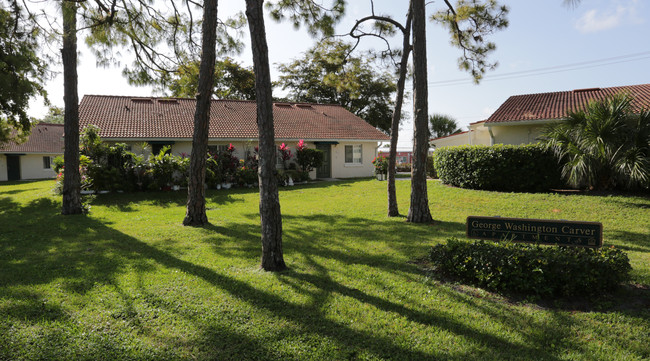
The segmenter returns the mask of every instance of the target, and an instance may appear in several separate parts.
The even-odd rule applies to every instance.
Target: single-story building
[[[372,176],[374,171],[372,160],[376,156],[379,143],[389,140],[388,136],[339,105],[278,102],[273,104],[275,138],[278,145],[285,142],[295,155],[296,144],[302,139],[308,147],[323,150],[325,157],[323,166],[311,173],[312,178],[344,178]],[[196,99],[85,95],[79,107],[80,129],[92,124],[100,128],[99,134],[104,141],[115,143],[126,143],[134,152],[145,153],[146,145],[156,154],[163,146],[170,146],[173,155],[191,154]],[[255,101],[213,100],[211,105],[208,146],[215,150],[226,149],[230,143],[236,148],[235,155],[243,159],[245,150],[251,150],[257,145],[258,137],[256,118],[257,110]]]
[[[5,181],[33,179],[44,179],[57,177],[54,171],[52,161],[54,157],[63,155],[64,143],[63,139],[64,129],[63,124],[53,124],[41,123],[33,126],[31,133],[26,142],[19,144],[14,142],[10,142],[0,146],[0,181]]]
[[[413,155],[412,149],[404,149],[398,148],[396,152],[396,164],[408,164],[412,163],[412,153]],[[388,157],[389,155],[390,150],[382,147],[379,151],[378,156],[383,156]]]
[[[568,91],[521,95],[511,96],[486,120],[470,124],[468,131],[431,140],[432,145],[436,147],[470,144],[482,144],[486,145],[501,144],[525,144],[537,142],[545,125],[559,120],[565,117],[569,111],[577,111],[585,108],[590,102],[600,100],[618,93],[629,93],[633,98],[632,107],[637,110],[650,107],[650,84],[637,85],[603,88],[591,88]]]

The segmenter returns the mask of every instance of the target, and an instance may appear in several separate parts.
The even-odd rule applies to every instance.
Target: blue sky
[[[464,127],[469,123],[485,119],[511,95],[600,87],[650,83],[650,2],[642,0],[584,0],[575,8],[565,6],[562,0],[510,0],[499,2],[510,7],[509,27],[493,35],[491,39],[498,47],[490,58],[499,63],[497,69],[487,74],[481,85],[474,85],[468,74],[458,70],[457,61],[460,51],[450,46],[448,32],[435,23],[427,22],[429,78],[429,112],[452,115]],[[135,95],[151,95],[151,89],[129,86],[121,76],[118,68],[96,68],[91,54],[82,50],[79,69],[79,94]],[[304,31],[296,30],[288,23],[277,24],[267,18],[267,31],[272,67],[274,63],[288,62],[312,46],[314,42]],[[370,0],[350,0],[348,6],[348,16],[339,26],[339,32],[344,32],[354,20],[368,14]],[[392,14],[399,20],[405,15],[407,1],[374,0],[376,13]],[[49,82],[47,87],[53,104],[62,106],[62,80],[60,76]],[[220,16],[243,10],[243,1],[220,1]],[[410,147],[413,129],[408,119],[402,126],[400,147]],[[29,109],[32,116],[42,116],[46,110],[40,101],[34,101]],[[247,48],[237,59],[245,65],[252,65],[250,52]],[[437,0],[427,6],[428,15],[440,8],[441,0]],[[378,44],[367,43],[365,47],[372,47]],[[451,80],[459,80],[452,83],[443,83]]]

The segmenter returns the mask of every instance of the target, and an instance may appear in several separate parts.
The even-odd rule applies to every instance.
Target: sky
[[[562,0],[500,0],[510,8],[508,27],[490,36],[489,40],[495,43],[497,48],[488,59],[498,62],[497,69],[487,73],[479,86],[473,83],[469,74],[458,69],[457,62],[461,50],[450,46],[448,31],[432,21],[427,21],[427,50],[429,93],[429,114],[438,113],[450,115],[465,129],[469,123],[487,119],[509,96],[525,94],[650,83],[650,43],[647,39],[650,34],[650,3],[646,0],[583,0],[577,7],[566,6]],[[155,95],[150,88],[129,86],[118,67],[97,69],[93,56],[81,46],[78,72],[80,98],[85,94],[141,96]],[[266,16],[266,25],[271,67],[275,68],[274,64],[286,63],[298,57],[317,42],[302,29],[296,30],[290,23],[276,23]],[[346,16],[337,28],[338,33],[346,33],[355,20],[370,13],[370,0],[349,0]],[[398,20],[405,19],[407,0],[374,0],[376,14],[390,14]],[[60,75],[46,84],[52,105],[63,106],[63,91],[62,76]],[[219,16],[226,16],[244,10],[244,0],[219,1]],[[412,148],[413,127],[409,118],[401,126],[399,148]],[[253,65],[249,39],[245,36],[246,49],[234,58],[245,66]],[[36,99],[30,103],[29,115],[42,117],[48,109],[41,101]],[[445,5],[441,0],[436,0],[427,4],[427,17]],[[362,47],[379,49],[379,43],[365,42]],[[272,70],[272,78],[276,78],[279,72]],[[403,108],[411,112],[411,102]],[[131,59],[125,58],[122,63],[128,63]],[[397,38],[394,44],[402,44]]]

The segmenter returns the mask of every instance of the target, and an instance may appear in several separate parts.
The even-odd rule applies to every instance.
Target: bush
[[[411,172],[411,163],[400,163],[396,164],[396,171],[399,172]]]
[[[438,179],[438,177],[434,163],[433,156],[428,156],[427,159],[427,163],[426,167],[427,177],[433,179]]]
[[[551,152],[536,144],[519,146],[505,145],[485,146],[481,145],[450,147],[444,147],[436,150],[433,156],[434,166],[438,176],[444,183],[463,188],[504,191],[545,191],[562,185],[558,162]]]
[[[388,159],[386,156],[380,155],[374,158],[372,162],[373,165],[375,170],[374,171],[375,174],[387,174],[388,168]]]
[[[308,174],[315,169],[319,168],[322,164],[324,160],[324,156],[323,152],[317,149],[308,148],[304,145],[304,141],[300,140],[297,146],[296,157],[296,161],[303,173],[307,173],[307,180],[309,180]]]
[[[623,282],[628,281],[631,268],[627,255],[618,249],[610,248],[593,249],[587,248],[544,246],[508,242],[498,243],[484,241],[466,242],[451,238],[446,243],[432,247],[429,256],[437,271],[454,279],[498,292],[547,297],[591,296],[614,290]]]

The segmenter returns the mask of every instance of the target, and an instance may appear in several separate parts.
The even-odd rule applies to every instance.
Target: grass
[[[183,227],[185,192],[97,195],[88,216],[60,216],[60,197],[51,194],[52,181],[0,183],[0,360],[44,359],[53,360],[157,360],[161,359],[288,360],[402,359],[407,360],[642,360],[650,358],[649,338],[650,317],[650,199],[642,197],[504,193],[460,190],[429,181],[430,204],[436,223],[432,225],[408,224],[403,218],[387,219],[385,183],[374,180],[358,180],[291,187],[281,190],[285,259],[291,270],[275,274],[257,270],[261,253],[257,192],[253,190],[207,191],[209,226],[201,228]],[[598,221],[604,223],[604,242],[628,251],[633,269],[633,284],[614,296],[604,297],[585,307],[561,307],[499,297],[482,290],[432,279],[413,261],[426,255],[429,247],[452,236],[463,237],[467,215],[541,218]],[[396,182],[401,213],[407,214],[410,182]]]

